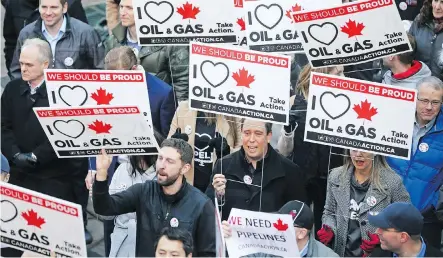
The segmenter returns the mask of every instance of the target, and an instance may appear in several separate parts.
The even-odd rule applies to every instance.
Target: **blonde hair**
[[[306,99],[308,99],[309,93],[310,78],[311,72],[314,72],[326,74],[330,74],[330,72],[337,68],[334,66],[330,67],[314,68],[314,69],[308,64],[303,67],[303,68],[300,73],[295,89],[296,94],[301,95]]]
[[[381,183],[380,173],[383,171],[383,173],[395,173],[391,168],[386,161],[384,156],[378,155],[374,155],[373,158],[373,162],[371,172],[372,170],[369,180],[379,191],[386,194],[386,192],[384,188]],[[352,162],[352,161],[349,150],[346,150],[345,153],[343,169],[342,171],[341,178],[342,181],[346,180],[346,177],[350,169],[354,170],[355,168]]]

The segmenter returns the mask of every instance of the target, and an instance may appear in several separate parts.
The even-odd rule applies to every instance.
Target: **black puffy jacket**
[[[198,257],[215,257],[215,209],[212,201],[208,198],[198,189],[190,185],[183,178],[183,184],[180,190],[174,195],[165,195],[161,187],[157,181],[148,181],[144,183],[133,185],[126,190],[109,196],[108,181],[95,181],[93,188],[93,204],[95,213],[106,216],[113,216],[127,213],[136,212],[137,223],[136,236],[136,257],[155,257],[155,252],[154,245],[158,238],[161,231],[164,227],[170,227],[174,218],[178,221],[178,227],[190,231],[193,237],[194,245],[193,256]]]

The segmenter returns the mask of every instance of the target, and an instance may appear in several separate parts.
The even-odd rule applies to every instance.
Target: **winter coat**
[[[390,85],[402,87],[412,89],[417,89],[417,82],[424,78],[431,76],[431,72],[429,68],[423,62],[417,61],[413,61],[413,64],[410,69],[400,74],[394,75],[390,69],[384,74],[382,83]]]
[[[420,11],[421,7],[422,8],[424,0],[416,0],[416,5],[411,5],[406,3],[410,2],[414,2],[412,1],[399,0],[395,0],[395,4],[402,20],[407,20],[412,21],[419,15]],[[407,8],[404,10],[401,9],[400,6],[401,3],[406,4]]]
[[[153,74],[170,85],[174,87],[176,97],[178,101],[183,101],[188,99],[189,90],[188,86],[189,78],[189,50],[187,46],[142,46],[139,51],[138,56],[141,65],[145,71]],[[127,45],[127,28],[123,27],[120,22],[112,31],[112,34],[105,43],[107,52],[116,47]]]
[[[411,197],[411,201],[417,209],[424,213],[437,207],[437,203],[439,199],[439,189],[443,183],[443,108],[442,108],[436,119],[434,126],[421,138],[419,139],[418,146],[421,144],[428,144],[428,149],[424,152],[419,149],[412,155],[410,160],[406,160],[387,157],[387,162],[401,177],[405,186]]]
[[[429,244],[426,243],[426,241],[425,241],[426,245],[426,249],[425,252],[424,257],[443,257],[443,252],[436,248],[435,248]],[[393,257],[393,252],[381,249],[381,247],[376,247],[378,248],[375,248],[369,257]]]
[[[169,139],[176,131],[179,127],[182,133],[187,133],[188,127],[190,130],[188,136],[189,138],[188,143],[194,148],[196,121],[198,111],[189,109],[189,102],[187,101],[180,102],[180,103],[172,120],[168,136]],[[235,119],[220,115],[216,115],[216,126],[215,131],[220,133],[222,137],[225,137],[228,143],[231,148],[231,152],[238,149],[241,145],[240,136],[241,138],[241,130],[239,122],[237,125],[237,129],[234,133],[231,129],[228,122],[229,119]],[[194,165],[185,175],[188,183],[193,184],[194,180]],[[234,134],[238,135],[237,136],[237,141],[234,142]],[[216,157],[215,150],[213,151],[213,157]],[[213,158],[215,164],[216,159],[217,158]]]
[[[300,110],[295,114],[297,126],[288,134],[283,127],[277,144],[277,149],[283,156],[288,157],[306,173],[305,177],[308,180],[312,178],[324,178],[326,179],[330,170],[343,164],[343,156],[339,155],[343,153],[343,149],[329,146],[312,143],[304,141],[304,137],[306,122],[306,118],[307,102],[301,95],[293,95],[290,99],[291,110]]]
[[[415,37],[416,43],[416,59],[423,62],[430,68],[432,75],[437,77],[441,79],[443,78],[442,74],[443,64],[440,54],[443,48],[443,33],[440,32],[436,34],[433,29],[434,25],[432,24],[419,25],[418,20],[419,16],[413,21],[413,22],[409,30],[410,34]]]
[[[326,202],[322,219],[322,223],[331,227],[334,233],[334,240],[333,249],[340,257],[344,257],[348,235],[349,213],[352,170],[344,171],[345,167],[344,166],[333,169],[330,174],[328,180]],[[377,213],[381,211],[390,204],[396,202],[410,202],[409,195],[401,181],[401,178],[394,172],[387,169],[379,170],[380,182],[384,188],[385,193],[381,191],[371,183],[359,211],[358,221],[359,221],[362,239],[369,239],[366,232],[375,233],[376,228],[368,223],[368,216],[369,212]],[[376,204],[371,207],[368,203],[369,198],[376,200]],[[346,172],[345,176],[341,175]]]
[[[67,15],[65,15],[65,20],[67,18],[66,31],[57,43],[51,66],[50,68],[63,69],[104,69],[104,48],[98,33],[89,25]],[[47,41],[42,32],[42,20],[40,17],[38,20],[24,27],[20,33],[15,51],[13,60],[11,64],[10,71],[13,78],[21,78],[19,60],[22,46],[25,40],[31,38],[38,38]],[[72,65],[68,61],[70,57],[72,60]]]
[[[5,41],[5,45],[4,50],[5,56],[6,68],[9,70],[14,54],[17,44],[17,40],[22,29],[27,25],[39,19],[40,15],[38,8],[39,4],[39,0],[11,0],[6,6],[4,21],[8,21],[3,28],[3,34]],[[68,9],[67,14],[71,17],[75,18],[85,23],[88,23],[85,11],[80,0],[68,0]]]
[[[111,235],[111,248],[109,257],[135,257],[136,228],[136,213],[131,213],[123,214],[113,218],[115,226],[112,234]],[[149,180],[153,180],[156,175],[155,167],[150,167],[145,173],[141,174],[138,172],[133,176],[131,175],[132,171],[132,167],[130,163],[122,163],[117,169],[112,178],[109,188],[109,194],[114,194],[123,191],[127,189],[135,184],[142,183]]]
[[[126,190],[110,196],[107,181],[95,181],[93,188],[93,204],[95,213],[106,216],[112,216],[134,212],[136,212],[136,249],[135,256],[140,257],[155,257],[155,252],[154,245],[157,240],[162,229],[174,225],[171,221],[178,221],[178,227],[184,230],[188,230],[192,235],[194,243],[193,255],[196,257],[215,257],[215,208],[212,202],[201,191],[190,185],[183,179],[183,183],[181,188],[175,195],[165,195],[162,187],[155,181],[149,181],[131,186]]]
[[[268,151],[263,161],[257,162],[255,173],[259,173],[263,175],[261,180],[256,175],[251,183],[255,185],[248,185],[244,183],[244,176],[248,174],[249,164],[246,159],[243,148],[217,161],[214,168],[208,188],[206,193],[212,201],[215,197],[215,191],[212,185],[213,176],[216,174],[223,174],[227,180],[224,201],[221,214],[222,220],[227,220],[232,208],[266,212],[277,212],[286,202],[294,200],[298,200],[304,202],[308,201],[305,189],[305,181],[302,170],[295,164],[281,155],[268,144]],[[260,193],[260,184],[262,193]]]
[[[8,83],[1,97],[1,152],[9,161],[11,168],[10,173],[18,176],[21,174],[25,175],[30,174],[41,179],[68,176],[86,176],[87,170],[87,158],[59,159],[53,149],[44,131],[33,110],[34,107],[49,107],[49,103],[47,95],[46,87],[44,83],[39,87],[33,97],[34,101],[29,97],[30,89],[28,83],[19,78]],[[36,167],[31,169],[17,168],[13,162],[13,156],[17,153],[28,153],[33,152],[38,162]]]

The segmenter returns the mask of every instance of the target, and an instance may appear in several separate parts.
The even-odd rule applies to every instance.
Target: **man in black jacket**
[[[305,189],[305,180],[303,174],[298,166],[276,152],[269,143],[272,136],[272,124],[253,120],[243,120],[241,125],[243,146],[239,151],[230,154],[222,159],[217,161],[213,170],[212,183],[205,192],[212,200],[217,197],[222,208],[222,221],[227,219],[232,208],[236,208],[254,211],[271,212],[278,211],[279,208],[289,201],[294,200],[307,201]]]
[[[8,160],[11,166],[9,183],[23,187],[72,202],[76,202],[76,195],[89,195],[84,183],[84,179],[87,173],[87,158],[63,159],[58,159],[33,110],[34,107],[49,107],[48,98],[44,78],[43,70],[47,68],[51,59],[51,51],[48,43],[40,39],[30,39],[25,41],[20,57],[22,79],[11,80],[6,86],[1,98],[1,151]]]
[[[12,61],[20,32],[25,26],[37,20],[41,16],[38,9],[39,5],[39,0],[14,0],[6,2],[5,6],[5,12],[3,30],[3,34],[5,41],[4,51],[6,65],[8,72]],[[68,8],[68,15],[85,23],[88,23],[85,11],[80,0],[67,0]]]
[[[112,161],[112,157],[108,156],[103,149],[102,154],[97,157],[97,169],[96,178],[93,188],[93,198],[94,210],[99,214],[107,216],[113,216],[132,212],[136,212],[137,222],[136,243],[136,257],[153,257],[155,253],[155,243],[164,227],[177,227],[188,231],[192,234],[194,242],[193,255],[197,257],[215,257],[215,209],[211,201],[200,191],[186,182],[184,175],[191,168],[192,160],[194,155],[192,147],[186,141],[171,138],[163,141],[156,164],[157,174],[157,181],[149,181],[131,186],[125,191],[110,196],[107,181],[107,170]]]

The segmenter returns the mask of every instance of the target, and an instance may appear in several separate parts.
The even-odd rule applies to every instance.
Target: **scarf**
[[[443,18],[438,18],[440,19],[434,19],[434,33],[438,34],[439,33],[443,30]]]

